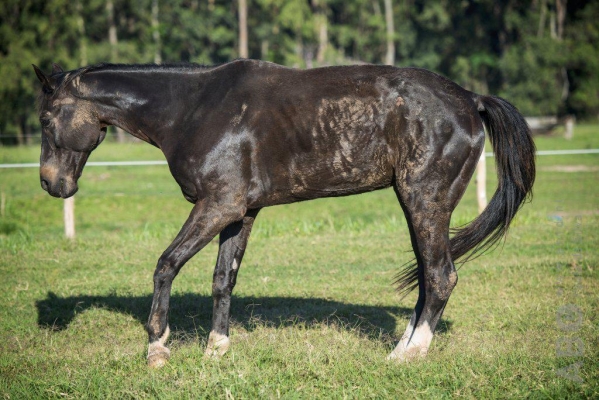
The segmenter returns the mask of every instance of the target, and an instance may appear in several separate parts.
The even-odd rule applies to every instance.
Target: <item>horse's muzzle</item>
[[[40,179],[41,185],[44,190],[48,192],[51,196],[59,198],[67,198],[73,196],[78,190],[78,184],[71,179],[67,178],[60,178],[53,181],[41,175]]]

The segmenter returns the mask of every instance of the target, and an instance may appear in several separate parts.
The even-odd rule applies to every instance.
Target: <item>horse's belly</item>
[[[366,151],[362,153],[357,152],[352,153],[337,151],[318,160],[307,159],[300,166],[294,165],[291,169],[289,178],[291,193],[300,196],[304,195],[308,196],[322,194],[323,196],[349,194],[372,190],[387,186],[391,183],[392,175],[392,169],[387,159],[387,149],[377,149],[377,151],[367,151],[373,149],[361,149]]]
[[[393,168],[389,160],[387,144],[372,142],[360,147],[330,147],[330,151],[324,152],[312,152],[300,154],[289,158],[288,162],[270,170],[272,172],[264,179],[260,179],[255,187],[260,194],[253,197],[252,203],[257,206],[264,206],[287,203],[318,198],[350,195],[374,190],[390,186],[393,178]],[[257,194],[253,189],[249,192]]]

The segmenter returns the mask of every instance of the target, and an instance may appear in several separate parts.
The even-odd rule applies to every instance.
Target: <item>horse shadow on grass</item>
[[[309,328],[327,324],[333,324],[344,329],[355,331],[374,339],[380,338],[392,340],[397,340],[396,333],[403,334],[403,325],[398,332],[396,326],[398,318],[407,321],[413,310],[408,307],[355,304],[319,298],[232,296],[231,313],[233,321],[250,332],[259,326],[287,327],[301,323]],[[107,294],[109,295],[82,295],[63,297],[58,296],[52,292],[48,292],[45,299],[36,301],[38,316],[38,326],[43,329],[58,331],[66,329],[77,315],[91,308],[99,308],[130,315],[144,325],[147,320],[152,300],[152,295],[142,296]],[[211,297],[192,293],[172,294],[170,303],[169,324],[172,333],[178,338],[195,338],[198,334],[205,335],[210,331],[213,301]],[[450,330],[452,322],[442,318],[437,328],[437,332],[446,332]]]

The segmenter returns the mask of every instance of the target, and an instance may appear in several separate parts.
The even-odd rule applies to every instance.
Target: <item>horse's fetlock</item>
[[[215,282],[213,285],[212,290],[212,294],[213,298],[221,298],[226,296],[230,296],[232,292],[232,288],[230,285],[222,283],[223,284],[219,284]]]

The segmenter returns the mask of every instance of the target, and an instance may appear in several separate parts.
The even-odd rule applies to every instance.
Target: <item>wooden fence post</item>
[[[485,148],[483,147],[482,153],[479,159],[477,166],[477,173],[476,182],[477,188],[478,210],[480,215],[487,206],[486,185],[486,163]]]
[[[565,128],[565,139],[570,140],[573,138],[574,130],[575,118],[573,115],[569,115],[565,118],[564,122]]]
[[[74,196],[71,197],[64,199],[64,216],[65,232],[65,236],[69,239],[75,239],[75,227],[74,204]]]

